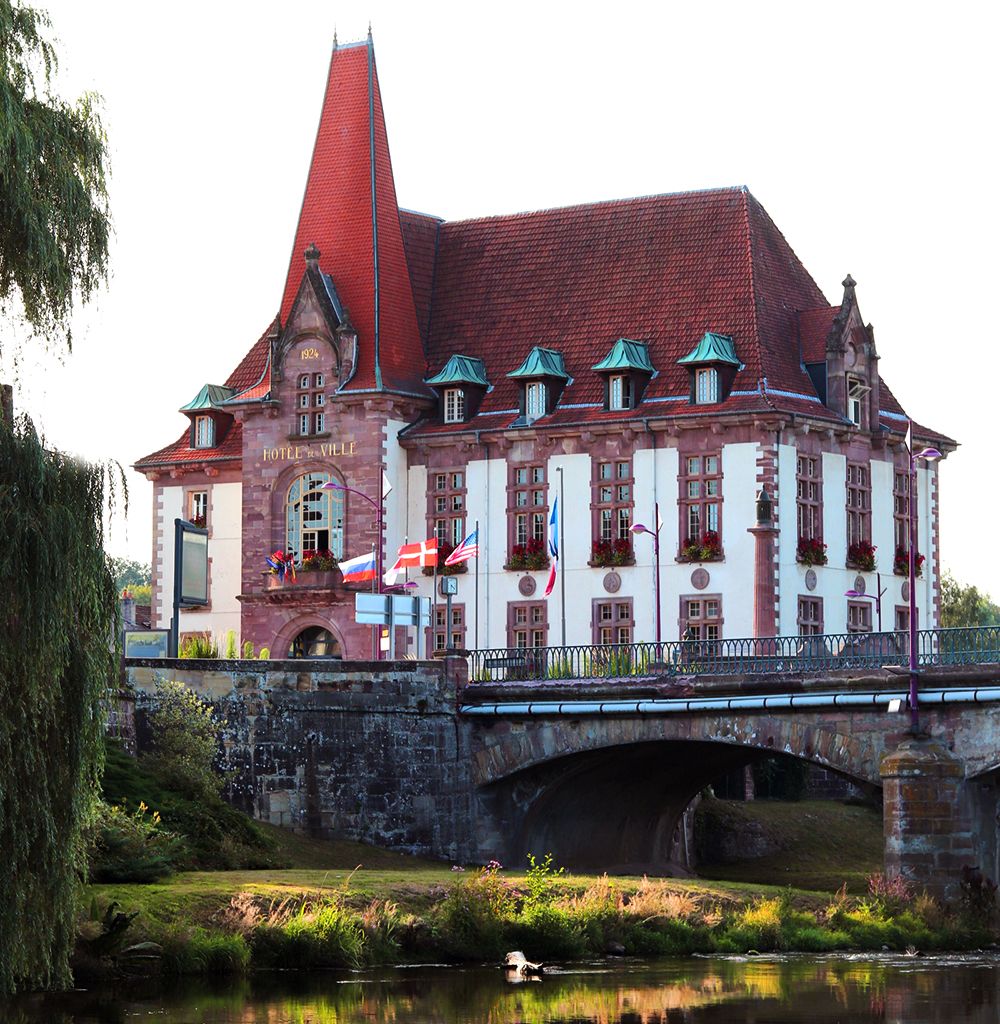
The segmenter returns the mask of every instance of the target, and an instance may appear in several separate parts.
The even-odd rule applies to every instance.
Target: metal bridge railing
[[[813,672],[827,670],[908,665],[909,637],[906,631],[874,633],[844,633],[819,635],[607,645],[493,649],[470,652],[470,681],[493,682],[528,680],[613,679],[661,674],[699,674],[727,676]],[[1000,627],[917,630],[917,659],[919,666],[975,664],[1000,660]]]

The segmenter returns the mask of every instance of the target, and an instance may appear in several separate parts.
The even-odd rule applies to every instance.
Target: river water
[[[553,1021],[577,1024],[722,1024],[764,1024],[768,1022],[878,1022],[995,1024],[1000,1018],[1000,958],[993,956],[876,957],[866,955],[675,959],[655,961],[611,960],[552,968],[542,980],[512,985],[500,969],[427,966],[359,972],[268,973],[242,980],[211,984],[200,980],[153,988],[147,983],[43,998],[36,997],[0,1006],[2,1024],[128,1024],[145,1021],[167,1024],[531,1024]]]

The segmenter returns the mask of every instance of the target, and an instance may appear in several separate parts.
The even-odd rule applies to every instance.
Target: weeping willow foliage
[[[106,187],[107,143],[97,108],[98,98],[89,92],[71,104],[52,92],[52,78],[57,66],[57,54],[45,34],[50,25],[46,15],[15,0],[0,0],[0,313],[11,313],[15,307],[38,337],[71,339],[69,326],[74,296],[85,302],[106,278],[110,223]]]
[[[103,723],[102,698],[116,675],[117,595],[103,552],[103,511],[124,484],[120,469],[86,465],[44,448],[29,421],[22,418],[13,428],[0,420],[0,995],[30,988],[62,987],[69,983],[69,961],[82,869],[81,828],[92,808],[100,772]]]

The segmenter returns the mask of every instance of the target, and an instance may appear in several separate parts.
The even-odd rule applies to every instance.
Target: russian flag
[[[339,567],[343,575],[344,582],[358,582],[369,581],[375,578],[376,572],[374,552],[340,562]]]
[[[559,552],[558,521],[558,496],[553,503],[549,521],[549,534],[548,545],[550,557],[550,567],[548,579],[544,592],[546,598],[550,595],[555,585]]]

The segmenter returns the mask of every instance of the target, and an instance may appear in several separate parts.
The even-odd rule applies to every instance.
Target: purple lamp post
[[[908,557],[909,617],[908,627],[909,639],[909,699],[911,722],[911,734],[919,735],[918,700],[918,669],[916,623],[916,521],[914,514],[916,473],[916,463],[918,459],[931,462],[943,457],[941,452],[936,448],[928,447],[917,453],[913,453],[912,438],[912,420],[908,426],[906,446],[909,458],[907,515],[909,544]]]
[[[877,619],[878,632],[882,633],[882,607],[881,600],[887,590],[881,587],[881,576],[879,572],[876,575],[876,594],[872,595],[859,591],[853,588],[846,591],[844,596],[853,599],[871,600],[875,604]]]
[[[660,560],[659,531],[662,525],[659,513],[658,501],[654,505],[654,520],[655,526],[652,530],[642,524],[636,523],[630,529],[633,534],[639,534],[646,533],[652,535],[653,539],[654,562],[655,566],[654,583],[655,617],[655,641],[658,649],[657,656],[659,658],[659,647],[661,643],[661,612],[660,589]]]

